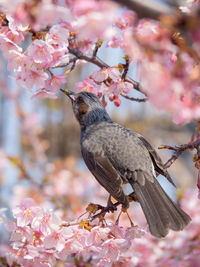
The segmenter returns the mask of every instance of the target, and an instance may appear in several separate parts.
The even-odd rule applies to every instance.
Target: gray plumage
[[[164,175],[173,185],[173,182],[168,172],[163,167],[162,161],[159,156],[150,144],[141,135],[134,131],[126,128],[112,121],[109,116],[104,107],[96,96],[91,93],[83,92],[76,94],[68,91],[64,91],[71,99],[74,113],[80,124],[81,129],[80,140],[81,150],[84,161],[91,172],[102,186],[118,201],[125,207],[129,208],[129,203],[122,187],[122,183],[129,183],[132,187],[140,203],[148,223],[151,234],[157,237],[164,237],[170,229],[177,231],[182,230],[191,220],[189,216],[175,203],[168,197],[156,179],[156,173]]]

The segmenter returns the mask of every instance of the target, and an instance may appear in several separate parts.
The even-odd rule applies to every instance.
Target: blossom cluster
[[[0,46],[8,62],[8,69],[14,72],[18,86],[30,89],[38,89],[33,96],[42,98],[46,97],[55,98],[55,94],[61,85],[66,83],[68,73],[77,65],[88,61],[101,67],[83,81],[75,85],[77,91],[86,90],[101,96],[108,96],[118,106],[120,102],[118,95],[126,95],[133,91],[136,83],[126,78],[130,63],[137,63],[138,75],[141,91],[147,94],[150,102],[158,109],[162,109],[173,115],[173,122],[179,124],[186,123],[194,119],[198,119],[200,114],[199,99],[199,78],[200,74],[198,61],[199,53],[199,36],[198,3],[195,2],[188,7],[187,11],[194,20],[193,27],[188,34],[194,44],[190,49],[179,35],[178,30],[174,32],[174,20],[169,18],[170,27],[164,23],[150,19],[138,19],[135,12],[127,10],[121,12],[120,7],[113,2],[106,0],[102,1],[90,0],[85,1],[81,0],[63,2],[46,0],[38,1],[30,1],[18,0],[14,5],[7,1],[1,1],[0,5],[5,15],[1,15],[0,36]],[[128,64],[123,63],[110,67],[100,61],[91,60],[91,55],[95,56],[105,38],[106,47],[121,48],[128,59]],[[62,73],[58,75],[54,74],[54,68],[62,67]],[[129,72],[133,77],[131,67]],[[186,24],[191,25],[190,20]]]
[[[189,213],[192,218],[192,222],[182,232],[176,232],[170,231],[168,235],[165,239],[157,239],[153,237],[145,230],[143,230],[137,226],[125,227],[113,223],[109,221],[102,223],[90,223],[84,219],[78,223],[69,223],[69,219],[63,218],[55,211],[47,210],[36,205],[33,199],[28,198],[23,200],[17,207],[13,208],[13,214],[15,221],[6,222],[6,228],[11,232],[10,239],[11,247],[4,250],[4,255],[0,255],[5,257],[10,266],[15,262],[21,266],[56,266],[58,262],[64,266],[72,266],[88,264],[91,266],[172,266],[197,266],[200,259],[199,246],[200,221],[199,210],[200,204],[195,191],[189,191],[184,194],[184,197],[181,202],[184,209]],[[134,206],[134,220],[141,219],[141,210],[138,206]]]

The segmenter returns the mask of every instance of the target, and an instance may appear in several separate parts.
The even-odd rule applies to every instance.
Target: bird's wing
[[[157,172],[162,175],[166,177],[171,184],[176,187],[176,186],[173,181],[171,177],[166,169],[164,169],[163,163],[160,157],[153,147],[148,143],[148,142],[143,136],[139,135],[139,138],[142,142],[146,148],[149,152],[156,171]]]
[[[111,163],[107,156],[102,152],[101,155],[96,155],[93,153],[86,151],[82,151],[82,154],[86,164],[89,169],[95,177],[100,184],[118,201],[124,205],[126,207],[128,207],[128,201],[123,191],[122,186],[122,180],[120,176]]]

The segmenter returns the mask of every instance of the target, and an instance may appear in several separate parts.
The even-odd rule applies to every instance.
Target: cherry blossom
[[[21,227],[23,227],[27,225],[32,222],[32,221],[34,217],[40,210],[40,208],[36,206],[35,202],[32,199],[28,198],[27,199],[23,199],[25,200],[18,206],[13,210],[13,214],[16,219],[17,219],[17,225]]]
[[[47,82],[47,88],[48,86],[51,90],[51,92],[54,92],[56,91],[61,87],[59,86],[66,83],[66,76],[64,75],[52,75],[51,80],[50,78]]]
[[[139,24],[137,26],[135,33],[135,35],[138,41],[142,42],[144,44],[153,44],[158,41],[161,37],[162,35],[162,31],[161,31],[159,22],[151,20],[143,19],[144,20],[140,20]]]
[[[116,23],[117,27],[118,27],[122,30],[126,29],[130,27],[133,27],[136,21],[136,16],[137,16],[133,11],[127,10],[123,12],[121,16],[117,19]]]
[[[83,82],[79,82],[75,84],[76,90],[77,92],[84,91],[88,91],[93,93],[96,94],[98,93],[98,86],[92,79],[88,78],[85,78]]]
[[[37,91],[33,94],[32,98],[37,98],[41,99],[45,98],[56,99],[57,97],[55,94],[50,91],[47,90],[43,88],[42,89]]]
[[[0,46],[6,56],[9,52],[9,51],[14,50],[18,52],[22,52],[22,48],[18,46],[18,45],[8,38],[7,39],[6,35],[0,33]]]
[[[17,220],[17,223],[11,222],[7,223],[7,228],[11,233],[10,241],[12,245],[13,250],[7,250],[6,257],[15,261],[23,266],[29,266],[34,260],[39,264],[48,264],[51,266],[56,266],[56,259],[63,261],[70,265],[69,257],[76,257],[80,262],[90,260],[90,263],[96,266],[111,266],[114,264],[125,264],[122,266],[130,266],[130,264],[147,266],[150,264],[153,266],[161,266],[161,264],[174,264],[177,260],[180,265],[189,264],[193,264],[198,256],[198,250],[199,240],[194,238],[199,232],[199,223],[200,217],[198,212],[194,208],[196,206],[199,212],[199,201],[195,196],[194,191],[187,191],[182,201],[184,208],[194,219],[187,228],[180,232],[170,232],[166,239],[157,239],[151,236],[150,234],[136,226],[126,228],[109,222],[106,226],[95,225],[91,225],[89,230],[78,225],[64,227],[64,221],[54,215],[54,211],[49,211],[35,212],[34,208],[41,211],[41,208],[35,205],[34,201],[30,199],[22,202],[17,208],[18,212],[16,212],[16,208],[12,209]],[[27,214],[27,209],[34,215],[34,219],[26,221],[22,226],[21,221],[17,219],[23,214]],[[134,214],[141,216],[141,210]],[[188,252],[188,247],[193,250]]]
[[[24,57],[24,60],[23,60],[21,65],[22,69],[23,70],[19,72],[16,80],[19,87],[21,87],[31,89],[34,87],[32,86],[36,86],[36,88],[43,88],[45,85],[46,80],[49,78],[48,74],[42,70],[36,67],[38,66],[34,65],[29,57]]]
[[[133,90],[133,86],[132,84],[128,82],[124,82],[119,80],[117,83],[113,83],[110,87],[110,92],[114,94],[115,95],[119,95],[120,93],[124,93],[128,94],[131,90],[132,88]]]
[[[29,55],[33,60],[33,62],[42,64],[44,66],[48,66],[48,62],[49,64],[51,62],[53,58],[52,54],[54,51],[53,47],[52,46],[47,44],[46,42],[42,40],[37,40],[37,39],[32,42],[32,43],[28,53]]]
[[[172,121],[178,125],[200,119],[200,88],[199,79],[200,75],[199,52],[200,37],[198,12],[199,8],[199,1],[187,1],[189,6],[180,8],[179,15],[161,16],[159,20],[144,18],[132,11],[122,8],[112,1],[106,0],[73,0],[9,1],[0,0],[1,15],[0,26],[0,47],[3,56],[8,63],[7,68],[11,76],[19,87],[31,90],[32,99],[57,98],[56,92],[70,77],[70,73],[79,66],[87,69],[88,63],[95,65],[96,70],[89,72],[83,81],[76,80],[75,87],[76,92],[84,91],[91,92],[98,96],[105,106],[110,99],[118,108],[124,96],[129,98],[136,88],[158,110],[163,110],[172,117]],[[88,214],[83,215],[83,220],[77,221],[77,217],[84,213],[87,204],[94,199],[96,203],[105,205],[105,193],[103,188],[98,187],[89,173],[76,170],[69,164],[60,160],[56,162],[48,162],[46,151],[49,145],[47,141],[39,139],[40,130],[38,114],[26,114],[16,97],[19,92],[15,91],[12,96],[12,100],[16,107],[21,123],[21,130],[25,136],[24,141],[30,151],[24,162],[20,157],[13,157],[0,149],[0,165],[1,175],[4,176],[4,169],[13,165],[19,172],[20,181],[13,189],[10,203],[15,206],[12,210],[14,219],[8,222],[3,210],[0,210],[0,224],[10,232],[9,245],[0,245],[0,266],[3,258],[8,265],[52,267],[59,265],[66,266],[125,266],[198,266],[200,259],[199,247],[200,219],[200,178],[197,152],[193,160],[198,170],[197,191],[187,190],[179,201],[184,210],[193,218],[191,224],[181,232],[170,231],[166,239],[156,239],[150,235],[140,207],[134,203],[134,208],[130,207],[129,211],[135,225],[130,227],[128,220],[122,215],[119,223],[115,224],[118,211],[113,214],[105,214],[105,220],[87,221]],[[104,48],[112,58],[111,52],[117,47],[123,56],[115,65],[108,65],[101,57]],[[132,65],[137,67],[137,84],[134,80]],[[42,184],[36,183],[38,171],[42,177]],[[5,88],[5,96],[10,95]]]
[[[47,34],[45,38],[46,42],[50,44],[56,49],[58,47],[63,47],[67,48],[68,46],[69,31],[66,27],[65,29],[65,25],[58,25],[60,24],[52,26],[50,30]]]
[[[91,11],[91,8],[87,9],[87,8],[82,10],[84,10],[84,15],[78,17],[76,23],[75,22],[74,27],[78,32],[78,38],[81,40],[87,39],[91,40],[95,40],[97,38],[106,38],[111,37],[115,34],[115,30],[112,26],[113,21],[114,22],[115,17],[115,13],[117,10],[117,6],[108,1],[102,1],[98,2],[94,1],[87,1],[87,3],[90,2],[94,4],[89,7],[93,7]],[[78,12],[80,12],[80,9],[78,8]],[[112,12],[109,12],[111,8]],[[90,10],[90,12],[86,11]]]

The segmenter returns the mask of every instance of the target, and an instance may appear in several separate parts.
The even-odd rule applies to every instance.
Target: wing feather
[[[88,168],[92,173],[100,184],[118,201],[121,203],[126,207],[128,207],[128,201],[123,191],[122,186],[123,182],[120,176],[111,163],[107,156],[102,151],[101,155],[96,155],[87,151],[82,151],[82,154],[86,164]]]
[[[160,157],[153,147],[149,144],[147,140],[142,136],[139,136],[139,138],[143,143],[149,152],[155,169],[158,173],[166,177],[169,182],[174,186],[176,187],[176,186],[173,181],[171,177],[166,169],[164,169],[163,163]]]

